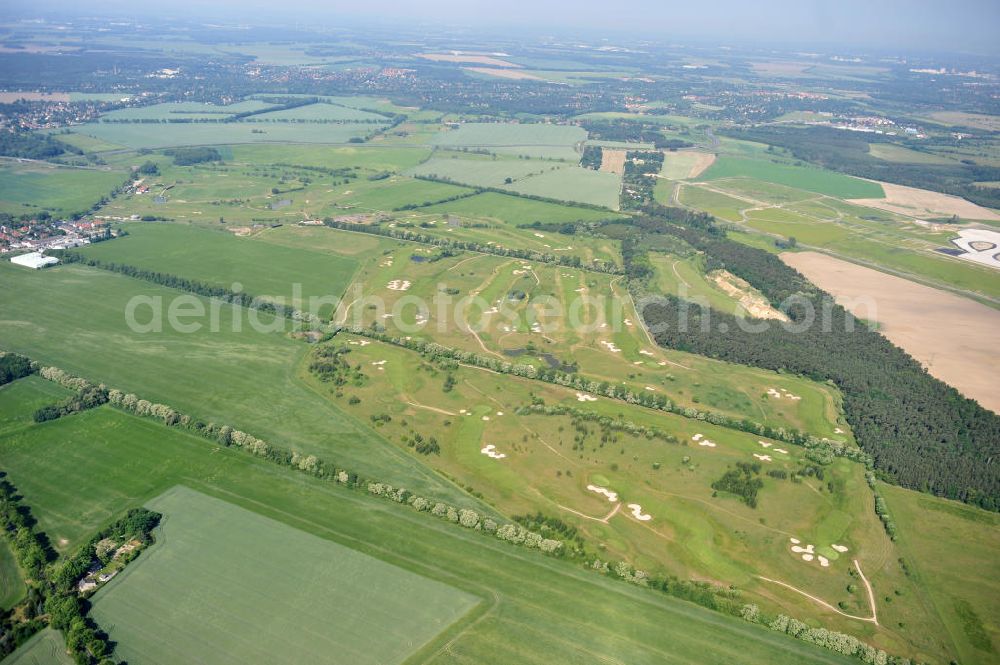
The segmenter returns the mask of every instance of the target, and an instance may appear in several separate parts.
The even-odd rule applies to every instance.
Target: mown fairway
[[[671,662],[712,663],[849,663],[854,661],[751,625],[651,591],[630,586],[537,553],[510,546],[400,506],[326,484],[177,431],[104,408],[38,426],[16,436],[2,437],[0,449],[6,467],[44,529],[86,537],[108,518],[129,507],[141,505],[178,483],[478,596],[483,601],[476,613],[441,636],[441,640],[420,651],[411,662],[444,663],[531,663],[621,661],[638,664]],[[231,641],[233,634],[215,633],[213,639]]]
[[[123,314],[131,297],[162,298],[165,309],[181,292],[105,271],[77,266],[62,266],[43,271],[31,271],[2,262],[0,275],[19,286],[0,293],[0,335],[5,349],[25,353],[38,360],[168,405],[206,421],[231,423],[280,446],[318,454],[378,478],[464,500],[462,493],[420,466],[401,462],[404,458],[370,430],[298,381],[295,370],[308,348],[305,343],[289,338],[278,324],[275,332],[256,332],[249,323],[253,313],[238,308],[235,314],[242,330],[233,332],[233,307],[219,307],[218,330],[212,333],[208,316],[201,318],[202,330],[185,334],[164,323],[163,332],[136,333],[129,329]],[[207,313],[212,311],[209,301],[198,298]],[[262,312],[258,320],[265,324],[274,320]],[[148,307],[140,320],[149,323]]]
[[[93,617],[121,644],[116,654],[134,663],[188,663],[207,660],[217,664],[259,662],[398,664],[479,603],[479,598],[279,522],[184,487],[175,487],[145,505],[164,515],[157,544],[94,599]]]

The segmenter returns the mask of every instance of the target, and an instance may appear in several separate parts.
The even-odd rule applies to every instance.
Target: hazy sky
[[[729,40],[810,44],[829,48],[831,44],[871,48],[909,48],[934,51],[959,51],[1000,52],[1000,0],[626,0],[419,0],[407,2],[399,0],[173,0],[164,4],[131,0],[0,0],[0,15],[12,11],[21,14],[65,8],[76,14],[112,12],[146,18],[150,11],[170,12],[189,17],[203,15],[253,23],[271,18],[292,22],[298,17],[337,23],[338,19],[392,20],[487,27],[524,26],[543,33],[566,34],[578,30],[620,32],[630,30],[665,39],[708,38],[719,41]]]

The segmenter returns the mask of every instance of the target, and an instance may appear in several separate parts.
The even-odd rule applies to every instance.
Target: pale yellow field
[[[1000,356],[997,352],[996,331],[1000,329],[1000,312],[972,300],[815,252],[786,253],[779,255],[786,263],[801,272],[816,285],[834,295],[840,303],[858,317],[879,322],[882,333],[925,366],[930,374],[954,387],[966,396],[977,400],[984,407],[1000,413]]]
[[[616,149],[604,148],[602,151],[602,162],[600,167],[600,171],[615,173],[620,175],[624,173],[624,168],[627,151]]]
[[[419,57],[438,62],[465,63],[470,63],[495,67],[510,67],[515,68],[520,66],[514,63],[491,56],[478,54],[453,53],[447,54],[419,54]]]
[[[464,67],[465,70],[501,78],[519,80],[544,80],[539,77],[524,71],[505,69],[501,69],[489,67]]]
[[[849,202],[919,218],[949,217],[953,215],[966,219],[1000,221],[1000,216],[997,212],[973,203],[959,197],[921,189],[888,183],[880,183],[885,193],[885,199],[854,199]]]

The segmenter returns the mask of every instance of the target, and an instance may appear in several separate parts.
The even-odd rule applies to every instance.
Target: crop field
[[[945,644],[957,651],[962,662],[994,662],[1000,646],[1000,584],[1000,563],[995,555],[1000,545],[1000,518],[995,514],[950,501],[883,484],[880,488],[899,527],[899,550],[907,562],[921,600],[929,606],[944,625],[940,633]]]
[[[0,440],[6,466],[45,530],[60,522],[75,522],[78,538],[94,532],[108,516],[141,505],[179,483],[329,541],[337,542],[483,599],[482,606],[441,636],[448,649],[435,642],[414,657],[428,663],[540,663],[624,659],[642,665],[672,660],[722,663],[851,663],[847,658],[678,600],[618,582],[567,563],[545,558],[377,499],[332,486],[187,435],[105,408],[31,428],[31,432]],[[132,583],[127,572],[120,585]],[[137,571],[148,562],[138,560]]]
[[[575,147],[587,139],[586,131],[578,126],[546,124],[514,123],[463,123],[458,129],[445,131],[438,134],[433,141],[435,145],[446,147],[482,148],[492,152],[575,161],[580,157]]]
[[[32,162],[19,162],[4,159],[0,163],[0,212],[13,215],[36,214],[44,209],[56,214],[67,214],[86,211],[125,180],[125,173],[116,171],[60,167]]]
[[[517,181],[551,171],[555,171],[567,168],[564,163],[545,160],[526,160],[507,157],[499,158],[494,155],[492,159],[481,155],[438,151],[431,159],[410,170],[407,174],[433,177],[451,180],[464,184],[485,187],[502,187],[507,179]],[[554,195],[547,195],[553,198],[560,198]]]
[[[915,164],[954,165],[956,161],[930,152],[914,150],[899,145],[887,143],[871,143],[869,147],[869,154],[879,159],[892,162]]]
[[[159,297],[165,309],[180,292],[113,273],[79,266],[59,266],[43,271],[32,271],[0,262],[0,274],[5,283],[17,283],[17,288],[4,289],[0,295],[0,335],[5,349],[28,354],[35,359],[174,407],[208,422],[238,423],[248,432],[282,446],[332,458],[371,476],[429,490],[443,496],[460,496],[457,490],[422,467],[401,463],[401,456],[375,433],[301,383],[295,372],[309,347],[284,333],[288,326],[263,313],[255,314],[232,306],[217,307],[217,326],[212,325],[213,306],[207,299],[186,297],[185,301],[200,303],[205,316],[183,319],[183,324],[200,323],[202,328],[188,333],[171,327],[164,311],[162,332],[135,332],[125,323],[126,304],[135,296],[156,304]],[[150,306],[136,308],[136,322],[149,325],[154,319]],[[99,300],[87,296],[100,292]]]
[[[2,661],[4,665],[73,665],[75,661],[66,651],[65,642],[61,633],[51,628],[45,628],[25,642],[18,650]]]
[[[700,176],[705,180],[714,180],[726,178],[745,177],[841,198],[879,198],[883,196],[881,188],[878,184],[823,169],[780,164],[767,161],[727,156],[722,156]]]
[[[263,110],[275,106],[259,100],[248,100],[228,105],[216,105],[197,102],[184,102],[164,103],[147,106],[121,109],[110,112],[102,116],[102,121],[139,121],[154,120],[166,122],[181,120],[223,120],[239,113]],[[156,131],[162,129],[157,126]]]
[[[547,172],[514,182],[509,188],[521,194],[545,197],[600,206],[614,210],[619,209],[619,197],[621,189],[621,179],[618,174],[596,171],[576,166]]]
[[[284,110],[269,112],[254,116],[255,120],[264,121],[327,122],[366,122],[385,123],[390,120],[382,115],[345,106],[328,103],[317,103]]]
[[[164,515],[159,542],[95,597],[93,615],[100,625],[109,627],[112,640],[121,644],[118,654],[131,662],[186,663],[207,659],[219,664],[286,661],[318,663],[399,664],[480,602],[474,596],[223,501],[178,486],[145,505]]]
[[[554,203],[509,196],[493,192],[488,192],[475,196],[426,208],[421,212],[451,214],[463,217],[483,219],[493,219],[508,225],[517,226],[538,221],[547,223],[577,221],[593,221],[617,218],[616,213],[578,207],[564,206]]]
[[[25,596],[26,588],[18,564],[5,540],[0,542],[0,611],[6,611],[15,606]]]
[[[430,148],[420,147],[394,147],[370,145],[337,147],[310,145],[255,144],[251,145],[235,145],[230,148],[233,161],[250,166],[273,164],[287,164],[331,168],[356,167],[374,172],[387,171],[397,171],[413,167],[427,158],[431,152]]]
[[[287,304],[308,311],[311,297],[339,300],[359,265],[354,259],[301,249],[292,249],[261,242],[253,237],[241,238],[226,232],[176,224],[140,223],[124,225],[129,235],[110,242],[94,244],[77,251],[86,257],[110,263],[117,263],[184,277],[227,288],[238,282],[244,292]],[[317,310],[317,315],[328,316],[333,306],[327,305]]]
[[[248,143],[290,143],[345,144],[351,139],[363,137],[372,131],[375,126],[356,123],[309,123],[283,122],[267,123],[233,122],[229,123],[158,123],[154,132],[147,123],[91,123],[79,126],[77,132],[111,143],[123,145],[134,149],[202,145],[218,145]]]

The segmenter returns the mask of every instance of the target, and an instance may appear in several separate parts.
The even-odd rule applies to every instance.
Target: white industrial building
[[[57,264],[60,259],[53,257],[45,256],[40,252],[33,252],[13,257],[9,260],[13,263],[34,269],[40,269],[47,266]]]

